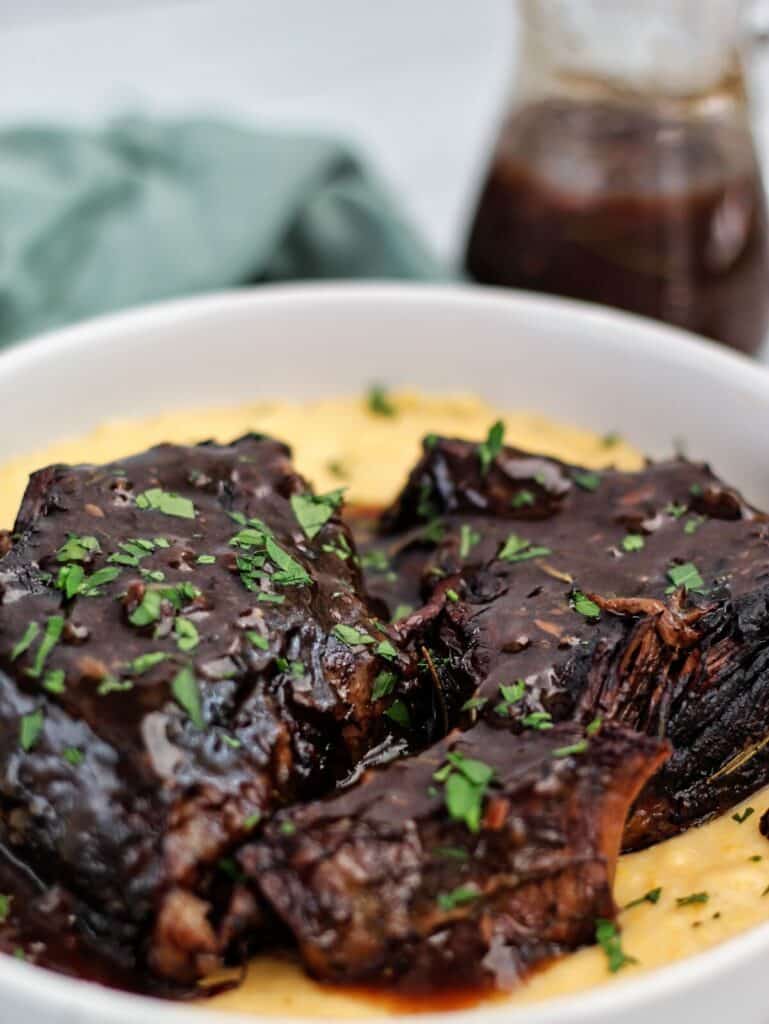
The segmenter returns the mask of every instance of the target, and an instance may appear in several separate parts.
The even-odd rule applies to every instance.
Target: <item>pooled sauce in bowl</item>
[[[251,429],[286,439],[294,447],[296,466],[320,491],[347,485],[350,504],[382,507],[392,499],[417,454],[419,439],[430,432],[481,438],[498,412],[473,398],[424,398],[412,394],[390,396],[395,415],[373,412],[364,399],[329,400],[305,404],[265,403],[245,408],[175,412],[146,420],[108,423],[86,438],[67,441],[10,462],[0,472],[4,526],[11,523],[30,470],[52,462],[105,461],[163,440],[186,442],[200,440],[202,435],[228,440]],[[511,1005],[550,998],[648,970],[702,950],[769,918],[769,843],[758,833],[758,819],[769,803],[769,793],[762,792],[715,821],[646,850],[621,857],[614,892],[619,905],[635,904],[621,914],[623,949],[638,962],[612,975],[601,947],[586,948],[533,975],[524,986],[503,1000]],[[405,1011],[457,1009],[468,1004],[452,997],[416,1003],[354,989],[338,989],[315,983],[289,955],[256,957],[242,986],[201,1003],[203,1007],[242,1013],[313,1016],[331,1019],[389,1015]],[[610,463],[631,471],[643,463],[638,453],[616,437],[602,438],[522,412],[505,417],[508,443],[597,468]]]

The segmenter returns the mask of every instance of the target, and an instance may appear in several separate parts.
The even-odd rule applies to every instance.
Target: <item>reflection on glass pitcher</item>
[[[748,353],[759,349],[769,323],[769,256],[765,199],[749,123],[745,88],[739,56],[739,4],[733,0],[644,0],[618,4],[611,0],[522,0],[522,58],[514,107],[504,124],[468,242],[466,269],[480,282],[535,289],[609,304],[690,328]]]

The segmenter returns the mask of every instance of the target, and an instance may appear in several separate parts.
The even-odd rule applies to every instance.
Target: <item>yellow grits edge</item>
[[[418,454],[420,439],[429,432],[481,440],[495,418],[505,421],[507,443],[593,468],[611,465],[630,470],[641,466],[641,455],[621,439],[610,442],[595,435],[527,412],[501,413],[473,396],[423,396],[409,391],[389,396],[397,412],[391,417],[372,414],[364,397],[343,398],[301,403],[283,401],[261,402],[242,407],[181,410],[139,420],[111,420],[84,437],[66,439],[13,459],[0,468],[0,525],[11,526],[30,471],[55,462],[106,462],[164,441],[191,443],[208,438],[226,442],[248,431],[264,432],[287,441],[293,447],[296,466],[319,491],[346,485],[348,502],[384,505],[397,493]],[[603,952],[595,946],[570,956],[534,976],[502,1005],[524,1004],[583,990],[652,969],[703,950],[769,919],[769,848],[758,830],[758,820],[769,803],[769,789],[741,805],[756,809],[741,825],[730,814],[648,850],[620,858],[614,892],[620,907],[657,887],[663,889],[657,904],[644,903],[621,914],[623,948],[639,962],[611,975]],[[289,959],[265,956],[254,959],[240,988],[199,1004],[205,1008],[244,1013],[308,1016],[336,1020],[394,1015],[394,1011],[360,994],[325,988],[310,979]],[[675,900],[696,892],[708,892],[708,902],[679,907]]]

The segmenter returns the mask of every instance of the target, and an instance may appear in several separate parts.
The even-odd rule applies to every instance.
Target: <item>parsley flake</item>
[[[554,749],[552,752],[552,756],[559,759],[581,754],[586,752],[589,745],[587,739],[584,738],[569,745]]]
[[[622,547],[624,551],[629,553],[638,551],[643,549],[645,545],[645,539],[641,534],[635,533],[630,533],[623,538],[622,543]]]
[[[136,658],[127,665],[127,671],[132,675],[142,675],[158,664],[165,660],[168,656],[163,652],[150,652]]]
[[[345,624],[337,624],[332,631],[332,635],[343,643],[348,646],[367,645],[376,643],[375,638],[365,631]]]
[[[385,388],[379,384],[374,384],[369,389],[367,396],[367,409],[374,415],[391,418],[396,416],[397,412],[397,408],[391,401]]]
[[[703,580],[696,566],[691,561],[680,565],[675,565],[670,568],[667,573],[668,578],[671,582],[670,586],[666,588],[666,593],[672,593],[680,587],[682,587],[686,590],[695,593],[705,593],[706,591]]]
[[[542,546],[532,546],[530,541],[512,532],[505,542],[497,557],[501,560],[513,563],[548,555],[552,553],[550,548]]]
[[[13,897],[8,894],[4,894],[0,893],[0,923],[5,923],[10,913],[10,908]]]
[[[343,502],[344,488],[340,488],[323,495],[315,495],[307,493],[291,495],[290,503],[295,516],[307,537],[313,540]]]
[[[481,535],[468,524],[463,523],[460,528],[460,536],[459,557],[464,560],[469,555],[472,548],[476,546],[481,539]]]
[[[662,887],[658,887],[643,894],[642,896],[635,899],[626,904],[623,909],[628,910],[643,904],[648,903],[655,905],[658,903],[662,892]]]
[[[165,515],[189,519],[195,519],[195,506],[191,500],[182,496],[165,491],[156,486],[141,493],[136,498],[136,506],[143,510],[157,511]]]
[[[39,634],[40,628],[37,622],[30,622],[20,640],[13,646],[10,657],[12,661],[17,660],[24,652],[28,650]]]
[[[42,731],[44,718],[42,709],[39,709],[34,712],[22,716],[20,724],[19,741],[22,748],[25,752],[29,752],[35,745]]]
[[[520,721],[524,727],[531,728],[538,731],[544,731],[553,728],[552,718],[550,713],[546,711],[535,711],[523,717]]]
[[[744,823],[749,818],[755,813],[755,809],[752,806],[748,806],[742,813],[737,812],[732,815],[732,820],[740,824]]]
[[[470,759],[458,752],[452,752],[447,755],[446,763],[433,776],[436,782],[444,783],[444,796],[447,809],[452,819],[463,822],[471,832],[479,832],[485,794],[494,774],[494,769],[480,760]]]
[[[256,648],[260,650],[265,651],[269,649],[269,640],[256,631],[249,630],[245,632],[250,643]]]
[[[384,714],[402,728],[409,728],[411,723],[410,714],[407,706],[401,699],[396,699],[389,708],[385,710]]]
[[[437,903],[440,909],[445,912],[449,912],[454,909],[463,905],[473,902],[479,898],[480,894],[478,890],[465,886],[460,886],[448,892],[438,894]]]
[[[396,673],[384,670],[377,675],[374,680],[371,697],[372,701],[377,701],[387,696],[392,692],[397,679]]]
[[[709,893],[705,891],[696,892],[683,897],[676,898],[676,907],[682,907],[692,905],[697,905],[707,903],[709,899]]]
[[[535,495],[529,489],[523,489],[518,491],[511,501],[511,508],[518,509],[535,505]]]
[[[486,476],[492,464],[502,450],[505,430],[504,423],[498,419],[490,428],[486,440],[478,446],[477,450],[481,466],[481,475]]]
[[[635,958],[624,953],[621,943],[621,937],[615,924],[611,921],[604,919],[597,919],[596,924],[595,937],[597,942],[602,948],[607,958],[609,972],[615,973],[624,967],[638,962]]]
[[[57,551],[57,561],[64,563],[73,562],[88,561],[92,555],[101,552],[100,543],[96,537],[89,535],[81,536],[69,533],[67,540]]]
[[[600,607],[591,599],[581,591],[576,590],[572,593],[571,600],[571,605],[574,611],[580,614],[588,620],[597,620],[600,616]]]
[[[194,649],[199,643],[200,638],[197,628],[191,620],[181,617],[177,617],[174,624],[174,631],[178,648],[184,652],[188,652]]]
[[[201,706],[199,689],[197,680],[191,668],[185,666],[176,675],[171,685],[173,695],[180,707],[187,712],[190,719],[199,730],[204,729],[204,724]]]
[[[601,482],[601,476],[594,472],[583,472],[575,474],[573,478],[578,487],[586,491],[592,492],[596,492]]]
[[[63,759],[69,764],[74,767],[79,766],[85,758],[85,754],[79,749],[75,747],[68,747],[63,750],[62,755]]]
[[[501,685],[499,689],[502,699],[494,708],[495,713],[505,716],[510,715],[511,706],[519,702],[524,696],[526,689],[526,682],[522,679],[518,679],[511,685]]]
[[[61,637],[64,626],[64,617],[55,615],[48,618],[44,634],[36,653],[32,666],[25,671],[29,677],[36,679],[41,677],[47,659]]]

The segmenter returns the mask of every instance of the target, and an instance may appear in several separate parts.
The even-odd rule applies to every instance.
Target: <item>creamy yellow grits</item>
[[[252,429],[284,439],[293,447],[296,467],[321,491],[347,484],[350,502],[381,506],[393,498],[418,454],[420,438],[429,432],[481,439],[495,418],[504,419],[508,443],[595,468],[612,464],[624,469],[637,469],[643,460],[637,451],[620,439],[610,440],[526,412],[503,414],[475,398],[463,396],[430,397],[401,393],[389,396],[397,411],[393,417],[372,414],[362,398],[324,400],[310,403],[264,402],[243,407],[177,411],[138,421],[115,419],[84,437],[67,439],[10,461],[0,468],[0,525],[11,526],[30,471],[54,462],[102,462],[122,457],[162,441],[195,442],[208,437],[224,442]],[[645,902],[621,913],[623,948],[639,962],[610,975],[604,953],[595,947],[578,952],[541,971],[504,1002],[513,1006],[571,993],[641,973],[705,949],[769,919],[769,842],[758,833],[758,818],[769,805],[769,789],[740,806],[756,810],[740,824],[729,814],[654,848],[620,858],[615,885],[616,902],[622,906],[657,888],[662,890],[657,904]],[[253,961],[243,985],[202,1005],[224,1011],[341,1019],[395,1015],[398,1007],[360,993],[326,988],[307,978],[296,964],[287,959],[264,956]],[[707,893],[707,900],[679,907],[676,900],[694,893]]]

